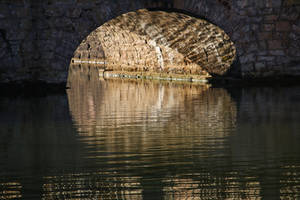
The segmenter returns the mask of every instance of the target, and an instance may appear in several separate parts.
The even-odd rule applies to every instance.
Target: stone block
[[[289,62],[290,62],[290,60],[288,56],[276,56],[276,64],[279,65],[283,65]]]
[[[52,51],[45,51],[44,53],[43,51],[41,58],[42,60],[46,60],[49,59],[50,60],[54,58],[54,52]]]
[[[26,19],[22,19],[20,22],[20,28],[24,30],[31,31],[33,27],[32,26],[32,20],[31,20],[27,18]]]
[[[264,56],[268,55],[269,53],[269,51],[267,50],[259,50],[257,54],[257,55]]]
[[[288,51],[288,55],[289,55],[293,57],[300,57],[300,53],[299,48],[295,47],[291,47],[293,48],[289,48]]]
[[[296,5],[300,6],[300,1],[298,0],[288,0],[284,1],[284,4],[282,5],[287,6],[291,6]]]
[[[289,36],[289,32],[275,32],[277,33],[273,33],[273,40],[280,40],[282,43],[283,44],[290,39]]]
[[[256,42],[251,42],[253,43],[250,43],[246,49],[246,52],[248,53],[252,52],[250,53],[257,52],[259,48]]]
[[[257,34],[259,40],[267,40],[272,39],[272,33],[270,32],[261,32]]]
[[[27,53],[31,53],[35,51],[36,51],[36,49],[33,41],[26,38],[26,40],[22,42],[22,52],[24,53],[29,52]]]
[[[34,24],[37,29],[39,30],[46,29],[50,28],[49,24],[49,20],[47,20],[44,18],[38,18],[40,19],[36,19],[35,24]]]
[[[236,3],[237,6],[242,9],[248,6],[248,1],[241,0],[237,0]]]
[[[23,40],[25,37],[26,33],[24,31],[20,31],[13,29],[15,30],[9,30],[6,35],[6,39],[9,40],[15,40],[13,41],[18,40]]]
[[[58,5],[57,6],[53,5],[46,7],[45,10],[45,16],[54,17],[60,17],[64,15],[65,11],[63,8]]]
[[[270,67],[277,65],[276,59],[274,59],[274,60],[266,62],[267,66]]]
[[[298,26],[294,24],[292,27],[292,31],[300,35],[300,26]]]
[[[252,24],[251,26],[251,30],[255,32],[257,32],[258,31],[260,26],[257,24]]]
[[[264,71],[265,71],[266,67],[266,64],[263,62],[256,62],[254,66],[255,66],[255,71],[259,72]]]
[[[284,65],[273,65],[272,67],[271,65],[271,70],[278,74],[279,73],[283,71],[284,67]]]
[[[272,7],[281,7],[282,3],[283,0],[272,0]]]
[[[275,72],[276,71],[271,71],[267,70],[262,73],[261,74],[262,77],[270,77],[274,76]]]
[[[263,17],[258,14],[254,16],[251,16],[250,18],[250,22],[253,23],[261,23],[263,21]]]
[[[293,21],[297,20],[299,16],[299,9],[298,11],[296,7],[283,7],[281,11],[280,18],[280,20]]]
[[[244,72],[245,73],[254,71],[254,62],[250,62],[252,63],[242,64],[241,67],[242,72]]]
[[[244,54],[244,50],[242,49],[237,49],[237,54],[238,56],[242,56]]]
[[[263,24],[263,30],[266,31],[272,31],[275,27],[275,25],[273,24]]]
[[[270,50],[269,53],[270,55],[279,56],[284,56],[285,54],[286,53],[282,50]]]
[[[16,6],[24,6],[24,1],[22,0],[13,0],[15,1],[9,0],[3,0],[0,2],[4,2],[5,3],[6,2],[11,4],[9,5]]]
[[[70,19],[66,17],[58,17],[60,18],[56,18],[50,21],[50,24],[51,28],[59,28],[60,30],[67,31],[74,31],[73,29],[73,25],[71,19]]]
[[[258,56],[257,59],[259,62],[268,61],[275,61],[276,60],[276,56]]]
[[[290,31],[291,27],[291,25],[289,21],[280,21],[276,23],[276,31]]]
[[[14,7],[11,11],[12,18],[13,17],[20,18],[24,18],[30,15],[30,10],[26,8],[22,7]]]
[[[38,49],[41,51],[47,51],[54,50],[56,47],[56,41],[50,40],[40,40],[38,43]]]
[[[9,19],[1,19],[0,17],[0,29],[9,30],[10,30],[14,28],[19,28],[19,20],[11,18]]]
[[[267,8],[262,9],[262,14],[266,15],[270,15],[274,14],[274,12],[272,8],[267,7]]]
[[[3,47],[0,46],[0,60],[3,56],[4,58],[8,53],[8,51],[5,46]],[[1,43],[1,39],[0,41]],[[1,44],[0,43],[0,45],[1,45]]]
[[[241,37],[241,36],[240,32],[236,31],[232,34],[231,40],[232,39],[234,41],[238,41]]]
[[[264,21],[267,22],[273,22],[277,20],[278,18],[278,16],[276,15],[267,15],[265,16],[264,17]]]
[[[238,15],[245,17],[247,16],[247,11],[243,9],[239,9],[235,11],[239,14]]]
[[[66,12],[66,16],[72,18],[76,18],[80,17],[81,13],[82,13],[82,9],[79,7],[75,7],[75,8],[73,7],[71,8],[69,8]]]
[[[0,20],[2,18],[6,18],[10,17],[11,13],[11,12],[7,4],[3,4],[1,5],[0,6]]]
[[[85,0],[79,0],[81,1],[77,1],[78,6],[85,10],[87,10],[92,9],[96,7],[95,3],[96,3],[95,1]]]
[[[50,29],[45,29],[47,30],[40,30],[39,33],[39,39],[44,40],[50,40],[52,37],[52,33]]]
[[[245,33],[250,31],[251,28],[249,24],[245,24],[243,27],[242,26],[240,30]]]
[[[243,64],[251,62],[254,62],[255,60],[255,55],[253,54],[247,54],[245,55],[240,57],[240,63]]]
[[[242,35],[244,36],[240,38],[240,41],[244,43],[251,43],[256,41],[256,39],[255,35],[250,32],[247,32],[249,33]]]
[[[282,49],[283,48],[282,45],[282,41],[280,40],[269,40],[268,43],[268,48],[271,50]]]
[[[264,8],[265,8],[265,1],[253,1],[255,2],[255,6],[261,9]]]
[[[259,10],[254,7],[248,7],[247,10],[247,16],[251,18],[251,20],[254,16],[254,18],[258,17],[258,12]]]
[[[64,65],[60,62],[58,61],[60,60],[51,60],[49,61],[50,67],[51,69],[56,70],[61,70],[65,68],[67,66],[62,66]]]
[[[266,40],[260,40],[258,41],[259,53],[267,49],[267,44]]]

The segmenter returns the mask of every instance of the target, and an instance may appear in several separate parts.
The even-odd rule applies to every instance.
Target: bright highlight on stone
[[[181,13],[158,11],[151,11],[143,9],[135,12],[130,12],[122,15],[104,24],[92,32],[79,46],[74,54],[74,61],[78,63],[79,61],[92,63],[105,62],[105,66],[106,70],[114,71],[158,73],[174,74],[195,75],[206,77],[213,75],[224,75],[230,68],[236,56],[236,50],[234,45],[227,34],[220,28],[204,20],[189,16]]]

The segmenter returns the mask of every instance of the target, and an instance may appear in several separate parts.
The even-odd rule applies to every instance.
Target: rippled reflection
[[[218,138],[222,140],[235,126],[236,116],[236,105],[226,90],[219,88],[212,89],[209,85],[201,85],[197,84],[147,81],[133,80],[100,80],[96,77],[90,77],[86,80],[87,76],[78,76],[76,72],[69,84],[72,89],[68,91],[68,97],[70,109],[74,122],[80,135],[91,136],[83,139],[90,144],[104,143],[114,151],[138,151],[146,150],[153,147],[162,147],[178,149],[178,145],[183,145],[188,146],[197,142],[198,144],[210,142],[221,144],[217,140]],[[122,142],[117,144],[111,142],[120,139],[122,137]],[[110,142],[106,143],[100,140],[104,139]],[[212,137],[213,141],[209,141]]]
[[[299,88],[286,90],[286,88],[248,88],[227,90],[220,88],[213,88],[207,85],[198,85],[178,83],[128,80],[99,80],[92,68],[77,67],[73,68],[70,85],[72,89],[68,93],[70,108],[76,128],[81,136],[81,141],[94,150],[93,154],[88,153],[87,157],[91,159],[102,159],[113,166],[117,166],[116,171],[120,173],[119,166],[127,168],[123,170],[141,178],[136,180],[143,191],[143,198],[150,194],[167,199],[201,199],[205,198],[220,199],[232,198],[245,199],[255,199],[263,197],[274,198],[296,197],[300,194],[296,190],[299,186],[299,146],[295,139],[299,139],[297,132],[300,127],[297,120],[300,115],[300,104],[294,99],[299,97],[300,92]],[[296,166],[289,166],[286,161],[297,160]],[[149,183],[149,191],[143,187]],[[295,102],[292,107],[290,101]]]
[[[17,182],[8,182],[6,183],[0,183],[0,199],[15,199],[20,198],[22,197],[21,192],[22,186]]]
[[[61,95],[30,98],[12,98],[0,97],[0,199],[218,199],[300,199],[300,123],[300,87],[252,88],[236,88],[226,89],[197,84],[130,80],[99,80],[96,67],[71,67],[69,85],[71,89],[67,90],[67,96]]]

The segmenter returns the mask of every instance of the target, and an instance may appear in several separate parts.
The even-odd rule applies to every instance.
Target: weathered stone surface
[[[280,56],[284,56],[285,54],[286,53],[282,50],[271,50],[270,53],[270,55]]]
[[[10,14],[10,10],[7,4],[1,4],[0,2],[0,19],[5,18],[6,18],[10,17],[11,13]]]
[[[275,61],[275,58],[277,57],[271,56],[258,56],[258,61]]]
[[[268,44],[269,49],[273,50],[278,49],[282,49],[282,41],[280,40],[270,40],[269,39]]]
[[[179,73],[200,74],[207,75],[207,73],[222,75],[229,69],[235,58],[236,51],[234,46],[229,37],[219,28],[211,24],[204,20],[198,19],[179,13],[170,13],[159,11],[138,10],[140,11],[127,13],[108,22],[103,25],[90,34],[83,42],[75,53],[78,57],[80,53],[82,59],[93,59],[97,58],[97,48],[102,47],[104,52],[106,64],[107,68],[114,70],[137,71],[150,71],[170,73]],[[102,55],[102,48],[98,53]]]
[[[259,78],[269,71],[276,71],[276,74],[287,74],[294,75],[300,65],[293,65],[300,61],[299,50],[300,5],[298,0],[264,0],[260,1],[250,0],[246,1],[240,0],[116,0],[112,1],[106,0],[84,0],[79,1],[69,0],[50,0],[46,1],[28,0],[1,0],[0,5],[0,55],[1,73],[0,82],[25,79],[51,82],[61,80],[67,76],[68,64],[72,57],[70,52],[74,52],[80,43],[94,30],[110,20],[129,12],[144,8],[154,8],[171,9],[176,8],[193,16],[199,16],[216,25],[226,32],[237,48],[238,60],[246,60],[249,53],[256,55],[250,60],[240,66],[235,64],[230,73],[235,73],[239,76],[248,75]],[[149,45],[143,44],[130,51],[128,46],[120,51],[127,62],[122,63],[124,67],[135,64],[139,66],[145,65],[145,68],[157,64],[157,57],[153,60],[152,53],[157,51],[152,50],[148,56],[143,56],[148,50],[140,47]],[[191,54],[186,55],[182,52],[189,50],[183,46],[174,45],[171,49],[161,48],[161,54],[165,63],[179,62],[180,56],[172,58],[167,56],[172,53],[174,49],[178,49],[178,55],[194,60],[197,55],[192,49],[197,47],[191,46]],[[267,70],[256,73],[253,66],[255,62],[264,62]],[[88,56],[98,58],[104,57],[104,47],[102,53],[96,54],[102,50],[92,48]],[[169,19],[168,24],[164,24],[167,29],[176,26],[176,20]],[[158,37],[155,41],[158,46],[164,45],[163,36],[161,40]],[[216,58],[208,54],[208,62],[214,62]],[[193,41],[192,35],[187,34],[184,40]],[[279,57],[282,68],[276,69],[272,66],[278,65]],[[43,46],[44,40],[57,45],[49,45]],[[57,69],[62,73],[61,78],[57,78]],[[194,72],[198,68],[193,65],[190,70]],[[260,61],[260,56],[265,56],[265,61]],[[178,33],[174,32],[173,36],[175,41]],[[51,63],[56,63],[54,69]],[[184,68],[177,69],[182,72]],[[112,54],[117,57],[118,53]],[[127,31],[132,29],[126,27]],[[132,43],[137,38],[133,38]],[[118,61],[113,61],[116,65]],[[199,55],[203,54],[200,50]]]
[[[259,72],[265,71],[266,67],[266,63],[262,62],[258,62],[256,63],[255,64],[255,69],[258,73]]]
[[[275,27],[274,24],[264,24],[263,27],[264,30],[267,31],[272,31],[274,28]]]
[[[280,21],[276,23],[276,30],[279,31],[284,31],[288,32],[291,28],[291,25],[289,21]]]

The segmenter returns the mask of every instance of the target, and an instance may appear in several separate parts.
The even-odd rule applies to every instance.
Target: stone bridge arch
[[[86,37],[76,50],[74,56],[73,63],[101,63],[106,70],[111,70],[115,73],[123,74],[132,72],[145,75],[158,76],[153,73],[163,73],[163,76],[173,76],[189,78],[201,79],[210,77],[211,75],[218,76],[227,74],[236,58],[236,49],[229,37],[223,30],[205,20],[190,16],[179,12],[157,10],[142,9],[124,14],[107,22],[96,29]]]
[[[300,20],[300,4],[298,0],[248,0],[244,1],[238,0],[117,0],[113,1],[107,0],[64,1],[58,0],[31,0],[23,1],[15,0],[0,2],[0,82],[29,81],[43,81],[51,83],[66,82],[68,66],[74,52],[83,39],[99,26],[112,19],[122,14],[146,8],[178,9],[204,18],[224,30],[234,43],[236,47],[240,65],[241,77],[261,77],[277,75],[300,75],[300,56],[299,52],[300,46],[299,40]]]

